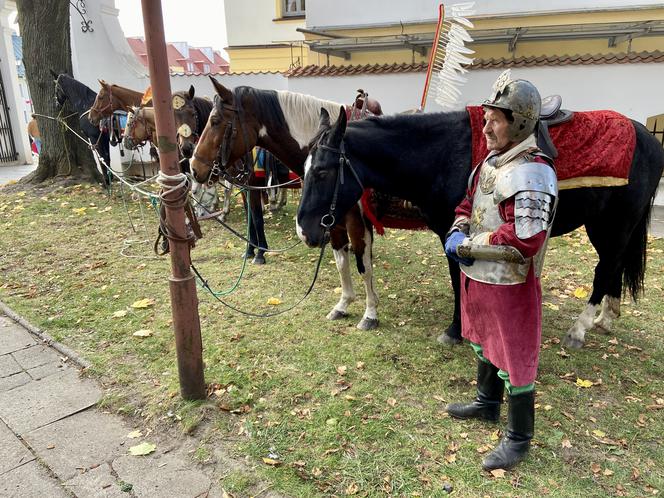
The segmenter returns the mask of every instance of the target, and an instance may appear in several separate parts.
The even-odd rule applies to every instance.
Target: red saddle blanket
[[[605,186],[617,186],[627,184],[636,144],[636,136],[633,124],[628,118],[614,111],[602,110],[599,111],[576,112],[570,121],[549,128],[549,133],[558,153],[558,157],[554,160],[560,189]],[[485,138],[482,132],[483,124],[483,111],[481,106],[468,106],[472,135],[472,165],[479,164],[488,154]]]

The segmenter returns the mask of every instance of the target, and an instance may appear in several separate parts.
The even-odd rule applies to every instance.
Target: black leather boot
[[[503,399],[504,381],[497,376],[498,368],[490,363],[478,360],[477,385],[477,396],[474,401],[465,404],[461,403],[449,404],[446,408],[447,412],[453,417],[461,419],[466,419],[475,418],[494,422],[498,421],[500,413],[500,405]]]
[[[514,395],[508,395],[509,402],[507,431],[497,447],[483,461],[482,465],[485,470],[503,469],[507,470],[513,468],[526,457],[534,431],[534,415],[535,391]]]

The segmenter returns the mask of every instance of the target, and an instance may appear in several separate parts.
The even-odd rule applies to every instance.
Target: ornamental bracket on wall
[[[90,32],[91,34],[94,30],[91,24],[94,22],[91,20],[86,18],[87,13],[85,0],[78,0],[74,2],[70,0],[70,5],[74,7],[81,17],[82,18],[81,25],[81,29],[83,33]]]

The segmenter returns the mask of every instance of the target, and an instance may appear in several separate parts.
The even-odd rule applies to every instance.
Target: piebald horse
[[[296,174],[302,177],[304,173],[304,163],[309,151],[309,143],[317,131],[321,108],[329,109],[329,112],[338,112],[339,104],[305,95],[284,91],[261,90],[246,86],[236,87],[233,92],[211,77],[217,93],[213,110],[195,149],[191,165],[192,173],[198,182],[217,181],[221,172],[220,168],[231,167],[239,160],[245,157],[257,145],[271,152]],[[366,292],[366,305],[364,314],[357,327],[363,331],[378,327],[377,306],[378,299],[373,284],[372,254],[373,232],[371,224],[365,219],[357,203],[342,218],[332,221],[331,242],[342,285],[342,293],[339,301],[327,315],[330,320],[340,319],[348,316],[348,306],[357,298],[352,283],[350,267],[351,247],[354,254],[357,268],[363,279]]]

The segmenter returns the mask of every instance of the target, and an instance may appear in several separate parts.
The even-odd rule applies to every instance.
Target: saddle
[[[539,147],[545,154],[554,159],[559,155],[549,133],[549,128],[569,121],[573,118],[575,112],[561,109],[562,99],[560,95],[551,95],[542,99],[541,106],[539,123],[537,133],[537,142]]]
[[[349,121],[359,120],[371,116],[379,116],[383,114],[381,104],[376,100],[369,97],[367,92],[362,89],[357,89],[358,94],[350,108],[348,118]]]

